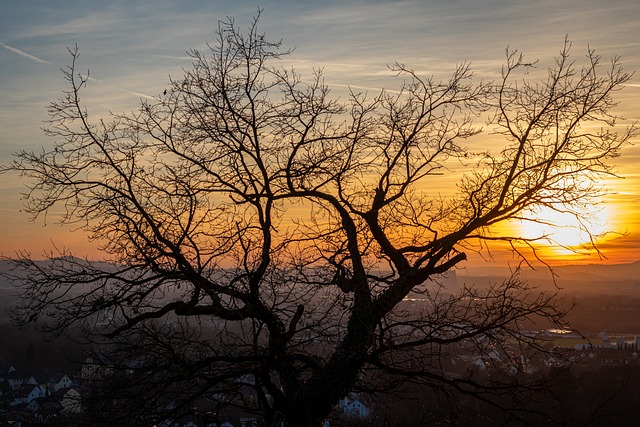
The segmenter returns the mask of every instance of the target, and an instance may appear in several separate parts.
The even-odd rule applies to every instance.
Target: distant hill
[[[640,279],[640,261],[626,264],[593,264],[556,266],[552,267],[554,273],[561,279],[572,279],[589,277],[595,280],[625,280]],[[458,271],[458,276],[489,277],[505,277],[509,276],[511,270],[507,267],[491,266],[486,267],[473,267]],[[521,271],[522,277],[541,278],[551,278],[551,273],[547,267],[542,265],[533,270],[526,268]]]
[[[543,288],[558,288],[563,291],[609,294],[620,294],[640,296],[640,261],[627,264],[598,264],[554,266],[552,271],[556,275],[555,280],[550,270],[544,266],[537,267],[536,270],[527,269],[521,270],[520,277]],[[510,270],[506,267],[481,267],[462,270],[457,273],[459,281],[470,284],[472,283],[483,284],[500,281],[510,275]]]
[[[627,264],[602,264],[574,265],[560,266],[553,269],[562,278],[568,279],[572,278],[574,279],[589,276],[593,280],[636,280],[640,279],[640,261]]]

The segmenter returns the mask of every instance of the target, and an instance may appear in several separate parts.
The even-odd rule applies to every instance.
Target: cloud
[[[42,59],[27,53],[21,50],[3,43],[0,43],[0,46],[4,47],[6,49],[23,57],[31,60],[38,63],[49,64],[51,64],[51,62]]]
[[[125,22],[123,20],[124,15],[114,11],[108,12],[91,12],[80,17],[61,23],[48,24],[43,24],[33,29],[30,28],[20,34],[19,37],[50,37],[73,34],[73,35],[90,34],[105,30],[114,31],[120,31],[124,29]]]
[[[131,91],[127,91],[130,93],[138,97],[156,101],[158,100],[158,98],[151,96],[139,92]]]
[[[162,55],[161,55],[151,55],[160,58],[169,59],[179,61],[193,61],[194,59],[193,57],[185,55],[185,56]]]

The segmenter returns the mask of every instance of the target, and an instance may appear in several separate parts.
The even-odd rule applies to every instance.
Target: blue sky
[[[282,65],[294,65],[303,75],[315,67],[324,67],[327,81],[338,94],[348,85],[372,89],[395,86],[386,65],[398,60],[427,75],[445,74],[466,59],[481,77],[489,79],[496,76],[504,59],[504,50],[508,46],[524,52],[531,59],[550,60],[561,48],[566,34],[574,44],[573,53],[580,57],[589,45],[605,56],[621,55],[626,69],[640,71],[640,2],[627,0],[517,0],[297,1],[232,2],[215,0],[140,0],[136,1],[26,0],[1,2],[0,20],[0,164],[10,161],[12,152],[24,148],[36,150],[51,143],[41,132],[47,103],[57,98],[65,87],[59,69],[69,63],[68,47],[78,45],[81,53],[79,69],[90,69],[93,80],[85,98],[92,114],[99,115],[109,110],[124,111],[134,108],[141,96],[151,96],[161,93],[170,75],[177,75],[191,63],[185,53],[189,48],[204,49],[208,40],[213,41],[218,20],[232,15],[240,27],[246,27],[259,7],[264,8],[260,27],[272,38],[282,38],[285,45],[297,49]],[[19,192],[22,186],[16,176],[2,175],[0,183],[0,253],[10,254],[19,242],[31,249],[49,245],[49,235],[42,232],[42,223],[30,224],[19,210]],[[631,119],[640,119],[640,75],[635,75],[631,85],[621,95],[620,111]],[[620,162],[622,172],[628,175],[627,188],[640,187],[637,171],[640,164],[638,147],[627,149]],[[640,191],[625,190],[625,198],[640,200]]]

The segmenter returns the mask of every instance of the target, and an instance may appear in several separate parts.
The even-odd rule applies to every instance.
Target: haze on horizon
[[[541,61],[537,70],[543,77],[546,65],[561,50],[565,35],[572,41],[574,58],[582,57],[589,46],[605,58],[620,55],[626,71],[640,70],[640,3],[616,0],[604,4],[596,0],[539,1],[405,1],[333,1],[304,5],[291,1],[273,1],[260,5],[264,10],[260,25],[269,36],[283,39],[285,46],[295,47],[295,52],[282,63],[309,77],[314,68],[324,68],[326,81],[336,96],[344,95],[349,87],[376,94],[382,87],[395,88],[387,65],[398,61],[425,75],[446,76],[459,62],[468,61],[480,79],[491,80],[499,74],[506,46],[523,52],[528,59]],[[101,4],[67,0],[53,4],[43,1],[17,2],[6,5],[0,20],[0,59],[3,70],[0,81],[0,164],[10,162],[12,153],[20,149],[36,150],[52,143],[41,132],[48,102],[57,99],[65,88],[59,69],[69,63],[68,46],[80,46],[80,69],[90,69],[92,77],[84,101],[94,119],[107,113],[134,110],[141,98],[154,97],[165,89],[170,75],[179,76],[191,62],[186,50],[206,48],[206,42],[212,40],[217,21],[231,15],[243,29],[256,13],[255,3],[240,1],[231,5],[224,2],[117,1]],[[640,146],[636,139],[615,162],[619,174],[625,178],[604,183],[611,192],[600,211],[593,211],[596,231],[614,231],[599,242],[604,261],[592,251],[576,255],[560,248],[543,248],[542,254],[550,264],[581,263],[628,263],[640,259]],[[36,257],[55,247],[66,247],[81,256],[100,257],[93,243],[80,233],[59,227],[52,216],[31,223],[20,208],[23,183],[14,175],[3,175],[0,181],[0,254],[8,256],[23,248]],[[637,73],[625,90],[617,94],[620,104],[615,112],[627,118],[624,125],[640,119],[640,77]],[[509,253],[493,251],[494,260],[503,263],[518,262]],[[577,233],[570,223],[564,230],[574,240]],[[491,135],[483,134],[475,144],[490,143]],[[472,258],[469,265],[482,265],[480,258]],[[438,184],[445,192],[449,182]]]

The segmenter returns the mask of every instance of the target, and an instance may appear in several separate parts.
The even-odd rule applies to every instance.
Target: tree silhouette
[[[305,79],[293,70],[273,67],[272,62],[290,53],[258,31],[258,16],[243,34],[230,19],[219,24],[216,43],[206,52],[190,51],[194,64],[153,101],[142,100],[138,111],[93,121],[79,98],[90,77],[77,71],[78,49],[71,49],[72,63],[63,73],[70,86],[61,99],[50,104],[46,133],[55,139],[54,148],[37,153],[22,151],[4,170],[18,171],[30,184],[25,208],[35,217],[60,208],[63,223],[76,224],[105,252],[105,262],[81,260],[62,250],[44,265],[23,254],[14,261],[31,272],[23,286],[18,322],[34,322],[54,334],[76,323],[105,338],[122,358],[116,378],[122,406],[110,415],[130,416],[136,410],[158,417],[206,400],[209,408],[240,407],[260,414],[267,425],[318,426],[343,396],[354,390],[371,391],[409,379],[438,388],[450,388],[491,401],[491,396],[516,395],[530,388],[525,376],[450,375],[442,361],[461,352],[511,355],[511,369],[522,371],[520,354],[545,350],[519,327],[523,321],[542,317],[562,328],[564,311],[554,305],[552,294],[541,293],[515,277],[484,290],[469,285],[454,294],[432,284],[465,260],[467,251],[483,251],[487,242],[503,241],[524,258],[519,248],[541,240],[495,232],[493,226],[543,206],[581,216],[581,204],[597,202],[602,193],[599,180],[614,173],[609,163],[636,130],[614,131],[613,96],[630,78],[615,58],[607,67],[592,50],[581,67],[570,61],[567,41],[544,81],[530,82],[523,77],[532,66],[518,53],[509,50],[499,80],[475,83],[469,63],[458,66],[447,80],[428,79],[399,63],[390,68],[401,81],[399,89],[370,95],[352,90],[348,99],[333,99],[320,71]],[[473,152],[462,144],[482,131],[472,121],[489,116],[487,129],[505,140],[500,152]],[[428,188],[457,162],[467,169],[447,195],[434,195]],[[405,299],[417,291],[423,301],[418,309],[409,309]]]

